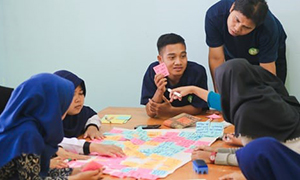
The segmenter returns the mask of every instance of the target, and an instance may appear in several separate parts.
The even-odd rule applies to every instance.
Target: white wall
[[[151,62],[157,59],[156,41],[160,35],[169,32],[174,32],[183,36],[186,40],[189,59],[196,61],[206,67],[209,79],[209,87],[212,87],[207,60],[207,47],[205,43],[204,18],[206,10],[217,1],[212,0],[100,0],[15,0],[0,0],[0,85],[15,87],[34,74],[42,72],[52,72],[62,69],[70,70],[84,79],[87,86],[87,93],[86,104],[91,106],[97,111],[108,106],[129,106],[138,107],[140,98],[142,78],[146,69]],[[291,93],[295,95],[300,99],[300,85],[296,82],[300,77],[299,69],[300,65],[298,61],[300,36],[298,30],[300,26],[298,18],[300,14],[298,8],[298,0],[289,0],[283,1],[273,0],[269,2],[271,11],[281,20],[288,35],[287,45],[288,65],[288,75],[287,86]]]

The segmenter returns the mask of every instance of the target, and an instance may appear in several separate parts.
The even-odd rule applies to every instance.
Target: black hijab
[[[300,137],[300,107],[299,103],[295,97],[289,95],[281,80],[268,71],[259,66],[249,64],[247,60],[243,59],[233,59],[226,62],[216,69],[215,73],[217,88],[221,96],[221,104],[225,120],[235,125],[235,133],[253,138],[257,138],[267,136],[273,137],[280,141],[285,141]]]
[[[10,97],[13,90],[12,88],[11,88],[0,86],[0,114],[2,113]]]
[[[87,120],[94,115],[97,114],[94,110],[89,107],[85,106],[83,106],[83,107],[79,114],[73,115],[67,115],[63,121],[64,135],[64,136],[69,138],[73,137],[77,137],[84,133]],[[86,95],[86,89],[84,81],[80,78],[71,72],[65,70],[61,70],[54,73],[55,74],[66,79],[70,81],[74,84],[75,88],[79,86],[82,88],[84,96]]]

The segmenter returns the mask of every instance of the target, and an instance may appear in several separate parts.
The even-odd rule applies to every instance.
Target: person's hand
[[[182,97],[187,96],[185,95],[191,94],[193,93],[192,88],[192,86],[182,86],[184,87],[180,87],[173,89],[172,90],[169,95],[170,99],[170,102],[174,102],[173,101],[178,99],[180,102],[182,99]],[[180,97],[178,96],[173,93],[176,92],[180,94],[182,96]]]
[[[67,163],[63,161],[65,160],[64,159],[60,157],[54,157],[56,158],[52,158],[50,161],[50,167],[51,169],[58,168],[67,168],[69,167]]]
[[[150,99],[149,100],[149,107],[150,111],[154,113],[158,117],[165,117],[169,116],[172,111],[173,106],[171,104],[169,100],[164,96],[162,96],[162,98],[164,102],[162,103],[157,103]]]
[[[125,155],[121,148],[117,146],[113,145],[100,144],[96,143],[91,143],[90,146],[90,152],[96,152],[100,155],[103,155],[113,157],[121,157],[125,156]]]
[[[231,145],[239,146],[243,146],[243,145],[240,138],[235,137],[233,134],[225,134],[222,138],[223,141]]]
[[[91,171],[80,172],[80,171],[74,169],[73,171],[77,173],[72,173],[71,176],[68,177],[68,180],[96,180],[102,179],[102,169]]]
[[[56,151],[57,156],[63,159],[67,159],[71,158],[69,159],[84,160],[89,159],[90,157],[85,155],[81,155],[70,152],[67,151],[62,148],[59,148],[57,152]]]
[[[162,92],[163,94],[166,90],[166,87],[165,87],[167,84],[167,79],[163,76],[165,75],[160,74],[156,74],[154,78],[155,85],[157,86],[157,90]]]
[[[96,127],[92,125],[93,126],[89,126],[85,132],[83,138],[85,138],[89,137],[91,140],[96,139],[102,139],[106,137],[96,128],[98,127]]]
[[[191,155],[192,160],[201,159],[205,161],[207,163],[211,163],[209,157],[210,159],[211,152],[216,152],[217,150],[217,149],[207,146],[202,145],[197,147],[193,150],[192,155],[192,157]]]
[[[246,180],[246,179],[242,173],[243,172],[233,172],[235,173],[228,174],[223,176],[218,179],[220,180]]]

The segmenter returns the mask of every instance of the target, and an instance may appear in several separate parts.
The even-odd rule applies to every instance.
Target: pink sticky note
[[[85,167],[83,167],[81,171],[83,172],[86,171],[90,171],[97,170],[103,167],[102,165],[94,161],[89,162]]]
[[[168,69],[167,68],[165,64],[166,63],[160,63],[160,64],[154,67],[153,68],[156,74],[161,74],[165,76],[165,77],[169,75]]]
[[[217,119],[221,118],[221,116],[216,114],[211,114],[213,115],[205,116],[211,119]]]
[[[137,145],[141,145],[145,143],[146,142],[137,138],[134,138],[130,140],[133,144]]]
[[[115,134],[123,133],[123,130],[116,129],[112,129],[111,128],[110,133],[117,133]]]

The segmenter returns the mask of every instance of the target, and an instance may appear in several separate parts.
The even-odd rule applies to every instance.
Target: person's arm
[[[224,63],[225,59],[224,51],[223,46],[219,46],[221,47],[214,47],[216,48],[209,47],[209,57],[208,55],[209,61],[209,65],[212,78],[214,86],[215,91],[217,92],[215,84],[215,69],[219,66]]]
[[[152,98],[151,99],[152,102],[157,103],[162,103],[163,101],[164,92],[166,91],[166,87],[165,87],[167,83],[167,79],[161,74],[157,74],[156,76],[155,74],[154,81],[157,88]],[[157,112],[152,110],[154,109],[151,106],[150,99],[149,101],[146,105],[146,111],[148,115],[148,116],[153,117],[157,116]]]
[[[85,125],[85,129],[86,129],[90,126],[94,126],[98,128],[98,130],[100,129],[101,125],[101,121],[100,117],[96,114],[94,115],[88,119],[88,120]]]
[[[276,76],[276,67],[275,60],[274,62],[266,63],[260,63],[260,66],[267,70]]]
[[[221,102],[220,95],[211,91],[210,92],[202,88],[194,86],[186,86],[182,87],[176,88],[171,91],[170,96],[171,102],[176,99],[178,99],[180,100],[185,96],[189,94],[194,94],[205,101],[207,101],[210,108],[213,108],[219,111],[221,111]],[[174,92],[178,92],[182,97],[179,97],[174,94]]]
[[[103,139],[105,137],[100,131],[101,124],[101,120],[99,116],[96,113],[95,115],[89,118],[85,126],[85,130],[86,128],[83,138],[87,138],[88,136],[92,141],[94,138],[99,139]]]
[[[153,113],[154,111],[155,113],[155,117],[166,118],[170,117],[175,116],[181,113],[187,113],[192,115],[196,115],[201,113],[202,112],[202,108],[197,108],[191,105],[188,105],[180,107],[174,107],[167,98],[163,96],[164,103],[156,103],[150,99],[148,105],[149,103],[149,107]]]
[[[167,113],[171,116],[175,116],[182,113],[185,113],[193,115],[198,115],[202,112],[202,108],[197,108],[191,105],[185,105],[187,106],[177,107],[172,106],[172,108],[170,112],[171,113]]]
[[[90,143],[83,139],[71,138],[63,138],[63,141],[59,144],[63,149],[73,153],[80,154],[85,154],[85,155],[89,154]]]
[[[215,164],[222,165],[238,166],[238,163],[235,152],[240,148],[219,148],[217,151],[216,157],[215,160]]]
[[[162,102],[162,96],[164,95],[164,91],[163,93],[162,91],[157,89],[153,97],[151,98],[153,99],[149,99],[149,101],[146,105],[146,111],[148,116],[153,118],[154,117],[158,114],[157,113],[151,109],[151,102],[160,103]]]

